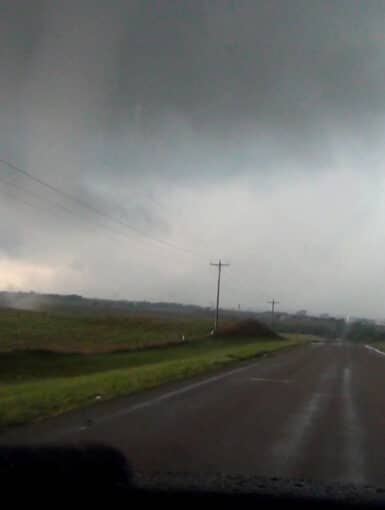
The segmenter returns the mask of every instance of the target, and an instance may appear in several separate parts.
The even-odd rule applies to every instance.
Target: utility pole
[[[220,259],[218,263],[210,263],[211,266],[215,266],[218,267],[218,273],[217,290],[216,311],[215,321],[214,326],[214,333],[216,333],[218,325],[219,313],[220,290],[221,272],[222,267],[226,267],[231,265],[220,262],[222,261]]]
[[[276,301],[274,298],[273,300],[268,302],[268,303],[272,305],[271,318],[271,327],[273,330],[274,324],[274,319],[275,305],[279,304],[279,301]]]

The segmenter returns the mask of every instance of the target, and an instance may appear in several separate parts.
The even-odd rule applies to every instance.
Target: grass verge
[[[209,339],[202,341],[196,341],[180,347],[168,347],[140,352],[87,355],[73,355],[54,353],[44,354],[23,352],[3,353],[0,358],[0,427],[31,422],[76,408],[93,404],[97,395],[101,396],[103,400],[152,388],[167,382],[179,380],[239,361],[293,346],[302,342],[296,339],[257,341],[250,339],[232,340]]]
[[[382,351],[385,352],[385,342],[381,341],[377,342],[373,342],[369,345],[371,345],[377,349]]]

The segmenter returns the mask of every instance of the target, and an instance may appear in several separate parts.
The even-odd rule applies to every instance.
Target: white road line
[[[370,345],[367,345],[366,343],[365,347],[369,350],[373,351],[380,355],[385,356],[385,352],[378,349]]]
[[[106,423],[133,413],[172,398],[194,390],[203,386],[214,383],[242,372],[256,367],[260,363],[257,361],[251,364],[237,368],[216,376],[213,376],[198,382],[190,384],[176,390],[171,391],[159,396],[122,409],[114,413],[109,414],[101,418],[93,420],[92,425],[93,426]],[[55,438],[66,436],[80,430],[88,430],[88,427],[83,425],[64,430],[55,434]]]
[[[283,439],[274,447],[273,456],[277,465],[286,470],[290,470],[290,463],[294,457],[304,455],[301,447],[305,436],[311,425],[319,408],[321,398],[321,393],[315,392],[298,414],[295,415],[290,422],[287,431],[284,435]]]
[[[362,433],[352,395],[351,386],[352,373],[350,368],[345,368],[343,374],[343,403],[345,426],[345,449],[346,471],[345,476],[343,481],[361,484],[365,482],[364,473],[364,458],[362,442]]]
[[[283,384],[288,384],[292,381],[288,380],[278,380],[274,379],[264,378],[251,377],[251,379],[252,381],[261,382],[278,383]]]
[[[191,391],[201,387],[224,379],[236,374],[255,367],[257,362],[253,363],[253,364],[241,367],[219,375],[208,378],[203,380],[166,393],[160,396],[124,409],[99,421],[99,422],[124,416],[140,409],[146,408],[158,403]]]
[[[301,409],[291,417],[285,428],[282,439],[273,447],[272,456],[277,469],[277,473],[282,473],[282,475],[289,475],[292,467],[296,460],[304,457],[304,450],[309,433],[318,416],[319,416],[327,401],[330,397],[330,393],[323,391],[325,383],[333,379],[336,375],[337,368],[334,366],[328,368],[323,374],[316,389],[312,393],[310,397]]]

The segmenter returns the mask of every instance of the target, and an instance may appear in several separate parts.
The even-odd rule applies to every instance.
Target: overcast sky
[[[373,0],[111,0],[0,0],[0,157],[89,204],[88,209],[0,164],[0,288],[82,294],[87,296],[172,301],[210,305],[215,301],[216,272],[208,263],[221,258],[232,265],[223,271],[223,306],[264,308],[270,298],[280,299],[281,309],[385,317],[385,2]]]

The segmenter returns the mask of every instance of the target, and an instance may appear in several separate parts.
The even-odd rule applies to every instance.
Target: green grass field
[[[0,310],[0,351],[18,350],[46,350],[58,352],[81,352],[85,353],[106,352],[144,348],[179,341],[183,335],[187,339],[201,338],[208,335],[213,326],[213,320],[190,317],[162,317],[139,315],[98,314],[98,315],[69,314],[54,312],[40,312]]]
[[[115,397],[155,387],[163,383],[178,380],[240,361],[301,343],[302,339],[294,339],[212,338],[207,336],[209,321],[189,319],[167,319],[120,316],[114,317],[93,317],[27,312],[9,312],[2,311],[0,317],[0,427],[32,422],[46,417]],[[182,330],[190,333],[191,341],[180,342],[180,334]],[[174,345],[165,345],[171,342],[179,342]],[[96,396],[102,397],[96,402]]]

